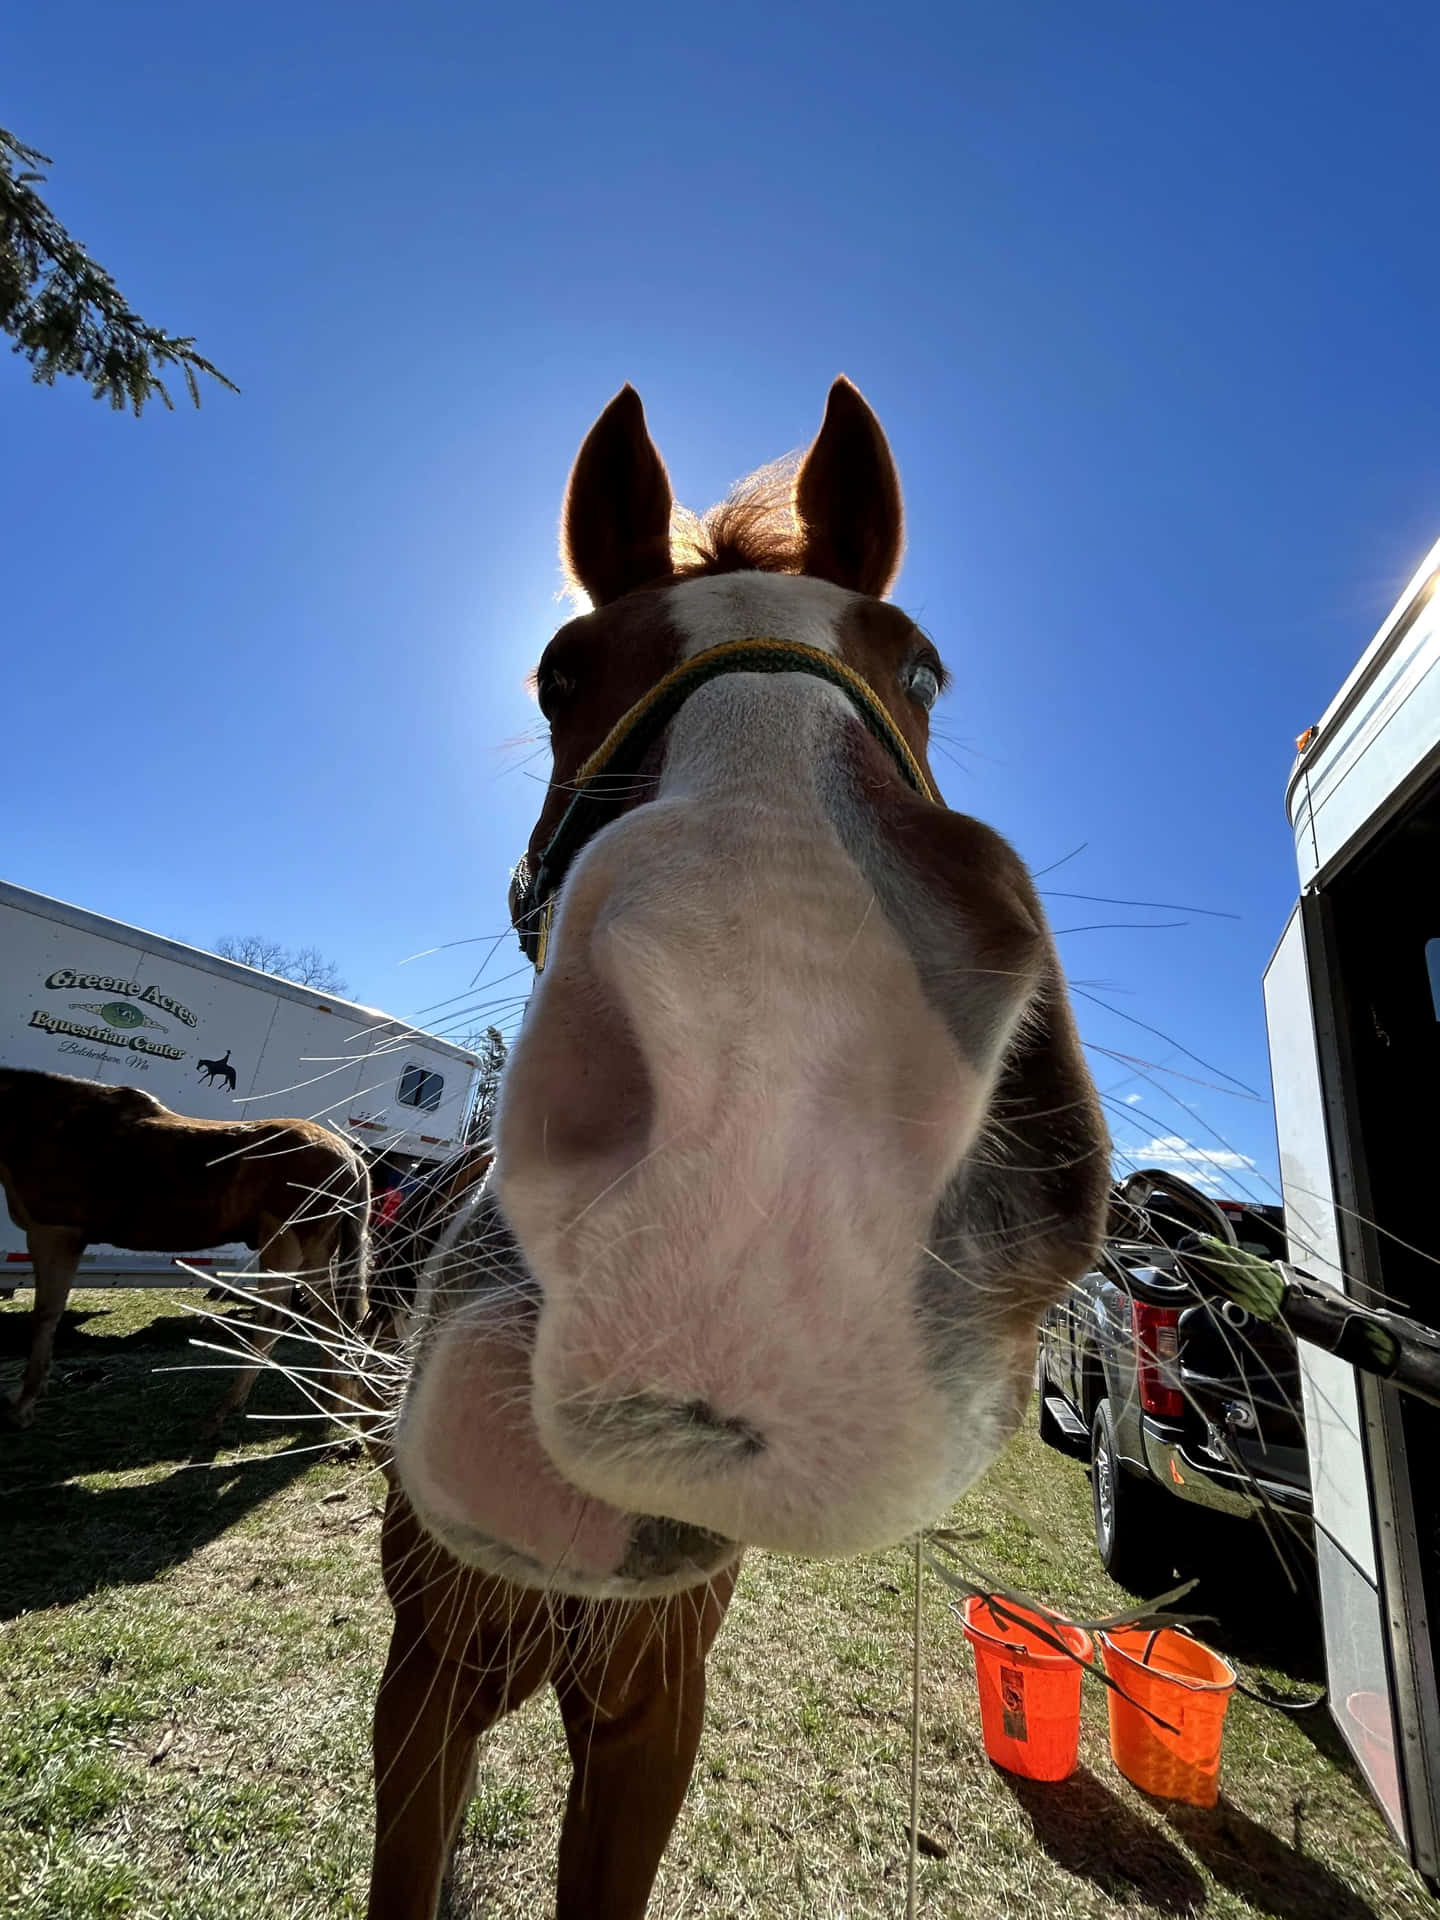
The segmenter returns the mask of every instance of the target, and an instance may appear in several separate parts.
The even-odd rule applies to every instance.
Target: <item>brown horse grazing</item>
[[[984,1469],[1018,1421],[1029,1391],[1038,1316],[1088,1265],[1104,1225],[1108,1147],[1043,911],[1022,862],[994,832],[940,803],[927,763],[927,715],[946,677],[933,643],[885,595],[903,549],[899,484],[882,430],[855,388],[836,382],[820,433],[792,479],[762,476],[701,522],[673,518],[669,482],[632,389],[621,391],[585,440],[565,500],[564,556],[595,609],[559,630],[536,673],[554,754],[551,784],[512,891],[512,915],[539,977],[501,1088],[490,1180],[453,1220],[423,1276],[393,1454],[383,1557],[397,1622],[376,1712],[377,1833],[370,1920],[429,1920],[470,1782],[477,1734],[550,1677],[558,1692],[575,1770],[560,1848],[560,1920],[633,1920],[643,1912],[700,1738],[706,1651],[727,1605],[743,1543],[804,1555],[848,1554],[892,1544],[936,1517]]]
[[[257,1251],[270,1276],[260,1283],[259,1335],[242,1335],[257,1364],[238,1371],[207,1432],[244,1406],[262,1360],[284,1327],[283,1309],[298,1276],[307,1280],[336,1329],[355,1325],[364,1308],[369,1177],[362,1159],[345,1141],[319,1124],[304,1119],[222,1123],[176,1115],[143,1090],[34,1071],[0,1069],[0,1179],[12,1219],[26,1234],[36,1282],[29,1360],[18,1395],[0,1408],[10,1425],[28,1425],[48,1376],[54,1337],[86,1245],[95,1242],[136,1250],[183,1251],[240,1242]]]

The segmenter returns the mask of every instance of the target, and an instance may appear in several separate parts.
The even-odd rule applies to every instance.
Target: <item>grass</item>
[[[217,1375],[152,1371],[189,1362],[194,1295],[79,1294],[59,1351],[59,1379],[31,1433],[0,1437],[0,1920],[333,1920],[362,1913],[370,1834],[368,1720],[389,1626],[374,1564],[382,1483],[353,1451],[325,1448],[284,1382],[261,1381],[255,1421],[209,1465],[187,1464],[194,1427],[220,1390]],[[1061,1786],[1032,1787],[991,1767],[980,1740],[970,1657],[937,1581],[926,1585],[921,1828],[941,1856],[920,1861],[920,1912],[936,1916],[1276,1915],[1277,1920],[1437,1920],[1440,1910],[1402,1860],[1319,1711],[1291,1720],[1240,1697],[1230,1707],[1221,1806],[1209,1815],[1146,1800],[1110,1764],[1100,1688],[1087,1690],[1079,1772]],[[903,1912],[909,1753],[910,1557],[899,1551],[843,1566],[751,1557],[711,1663],[710,1711],[701,1759],[650,1909],[656,1920],[897,1915]],[[547,1911],[567,1773],[558,1717],[547,1701],[508,1721],[487,1744],[455,1868],[451,1913],[528,1920]],[[993,1577],[1089,1618],[1129,1602],[1100,1572],[1089,1537],[1087,1474],[1025,1433],[951,1520],[978,1533],[973,1557]],[[1209,1595],[1221,1618],[1207,1637],[1279,1684],[1313,1683],[1319,1657],[1304,1605],[1257,1563]],[[23,1318],[0,1310],[0,1367],[21,1352]]]

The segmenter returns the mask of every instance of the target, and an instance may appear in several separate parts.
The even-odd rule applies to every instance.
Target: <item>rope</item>
[[[613,782],[639,765],[648,746],[693,692],[712,679],[731,672],[803,673],[826,681],[844,691],[868,732],[886,749],[911,789],[936,805],[944,804],[924,768],[869,683],[845,662],[819,648],[796,642],[757,637],[730,641],[705,650],[664,676],[625,712],[573,776],[574,794],[532,872],[527,859],[515,870],[519,888],[513,915],[523,950],[542,968],[552,902],[575,856],[613,813],[618,796]]]
[[[723,642],[696,655],[663,677],[626,712],[576,772],[575,783],[581,786],[598,775],[645,719],[661,707],[667,716],[703,683],[731,671],[781,673],[804,671],[838,686],[852,697],[866,726],[894,756],[914,789],[937,804],[939,798],[914,754],[865,678],[836,656],[805,643],[760,637]]]

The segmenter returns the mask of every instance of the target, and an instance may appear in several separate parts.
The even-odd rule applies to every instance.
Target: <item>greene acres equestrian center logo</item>
[[[184,1059],[186,1050],[146,1037],[148,1031],[165,1033],[170,1030],[143,1009],[155,1007],[191,1029],[198,1023],[196,1014],[152,985],[147,986],[115,976],[83,973],[61,968],[47,976],[44,987],[53,991],[95,992],[116,997],[95,1001],[69,1001],[67,1011],[94,1016],[95,1023],[78,1022],[38,1008],[33,1011],[28,1025],[55,1035],[172,1060]]]

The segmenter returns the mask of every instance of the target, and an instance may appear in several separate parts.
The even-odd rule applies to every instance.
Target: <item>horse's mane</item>
[[[795,501],[795,483],[801,456],[793,453],[762,467],[735,484],[725,499],[700,515],[676,502],[670,515],[670,574],[644,584],[649,588],[708,576],[744,570],[796,575],[803,572],[803,543]],[[567,568],[566,591],[577,613],[589,611],[592,604],[586,590]]]
[[[700,516],[677,504],[671,519],[671,554],[675,578],[683,580],[741,570],[796,574],[802,571],[803,556],[801,530],[795,506],[795,483],[800,456],[792,454],[762,467],[736,484],[724,500]]]

